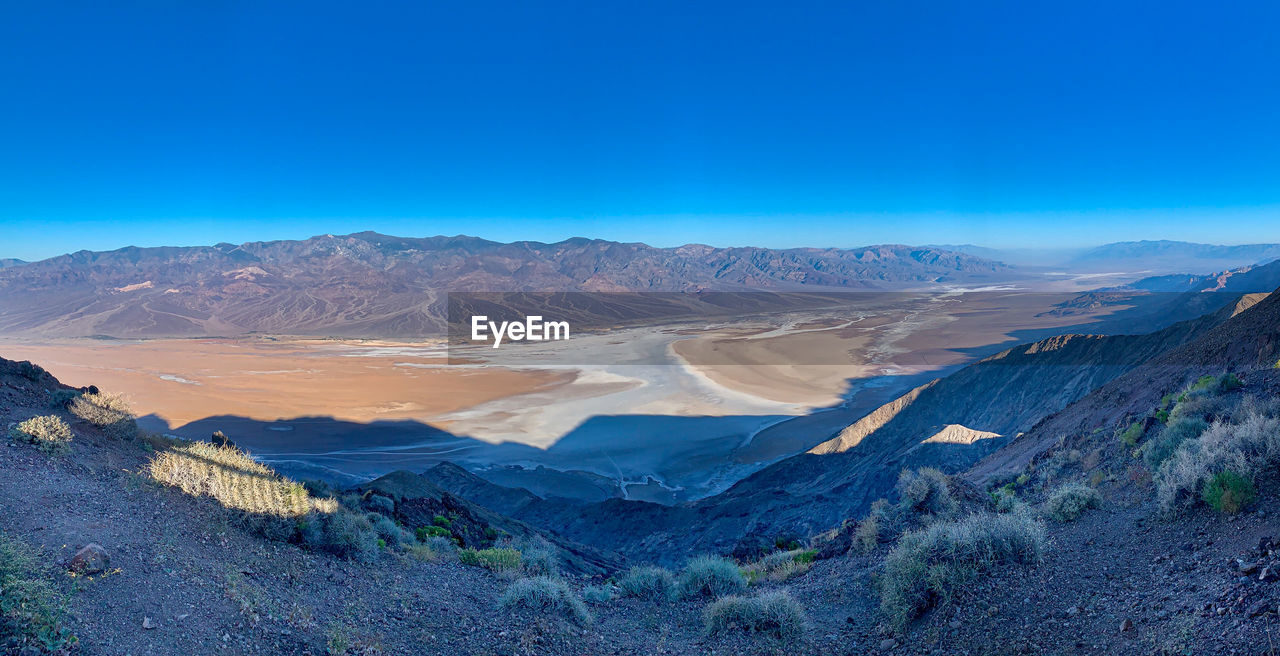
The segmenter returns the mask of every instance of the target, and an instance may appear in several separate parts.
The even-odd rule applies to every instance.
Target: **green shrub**
[[[72,389],[57,389],[51,391],[49,405],[51,409],[60,410],[67,409],[70,403],[82,393],[80,391]]]
[[[11,431],[11,435],[16,439],[34,444],[41,450],[51,454],[68,452],[74,436],[69,426],[59,417],[50,415],[34,417],[21,422]]]
[[[451,529],[451,520],[445,516],[439,515],[435,515],[432,521],[433,525],[447,530]]]
[[[606,585],[590,585],[585,587],[582,592],[582,597],[585,602],[596,605],[610,603],[617,595],[618,589],[613,586],[605,584]]]
[[[103,429],[108,436],[119,439],[130,439],[136,436],[138,431],[137,426],[128,403],[120,396],[101,393],[80,394],[70,402],[68,409],[75,416]]]
[[[516,580],[507,589],[500,601],[500,608],[507,610],[519,608],[536,611],[541,613],[550,612],[559,613],[579,625],[586,626],[592,622],[592,618],[583,601],[577,597],[564,581],[548,577],[535,577]]]
[[[1208,424],[1202,419],[1198,417],[1179,417],[1169,422],[1154,439],[1150,440],[1143,448],[1142,457],[1149,469],[1155,471],[1187,440],[1197,438],[1208,428]]]
[[[432,526],[418,527],[415,532],[417,539],[424,542],[430,538],[435,537],[451,538],[452,535],[449,529],[439,526]]]
[[[65,624],[65,602],[63,597],[52,585],[49,577],[41,572],[35,552],[23,542],[0,533],[0,647],[13,654],[40,653],[63,653],[71,650],[78,641]]]
[[[520,570],[522,562],[521,552],[512,548],[495,548],[481,549],[465,548],[458,550],[458,561],[467,565],[482,567],[491,571],[501,573],[514,572]]]
[[[733,561],[717,556],[704,555],[691,559],[679,576],[677,584],[680,597],[685,598],[705,596],[714,598],[743,592],[747,587],[747,582],[739,568]]]
[[[1027,504],[1018,497],[1015,487],[1011,484],[992,490],[990,494],[996,512],[1001,513],[1021,512],[1027,509]]]
[[[900,628],[939,600],[944,600],[976,576],[1001,563],[1039,563],[1046,545],[1045,527],[1026,513],[973,515],[960,520],[935,523],[924,529],[905,534],[887,556],[880,579],[881,609],[893,625]]]
[[[1251,481],[1231,471],[1223,471],[1217,473],[1205,482],[1202,492],[1202,498],[1206,504],[1218,511],[1227,514],[1236,514],[1251,503],[1257,496],[1255,487]]]
[[[1046,503],[1045,510],[1049,517],[1060,522],[1070,522],[1078,518],[1085,510],[1099,507],[1103,501],[1099,492],[1093,488],[1079,484],[1068,484],[1059,488],[1052,493]]]
[[[642,566],[631,568],[618,584],[625,595],[647,599],[668,599],[674,596],[676,583],[673,574],[664,568],[651,566]]]
[[[1137,445],[1141,440],[1144,434],[1144,424],[1140,421],[1135,421],[1118,434],[1118,438],[1122,444],[1132,447]]]
[[[377,513],[368,513],[367,517],[372,525],[378,537],[386,544],[397,548],[406,546],[415,542],[415,536],[398,525],[391,519]]]
[[[735,595],[724,597],[710,604],[704,611],[704,627],[707,635],[716,635],[736,630],[771,635],[780,639],[792,639],[802,635],[806,621],[802,607],[785,591],[765,592],[755,597],[746,597]]]
[[[1205,483],[1221,472],[1231,472],[1250,481],[1264,471],[1280,465],[1280,420],[1250,407],[1244,413],[1243,419],[1236,423],[1215,422],[1197,438],[1184,441],[1161,466],[1154,476],[1158,500],[1165,512],[1172,512],[1185,503],[1203,497]]]

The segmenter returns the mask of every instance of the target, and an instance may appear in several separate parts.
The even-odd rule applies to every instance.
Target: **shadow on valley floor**
[[[424,422],[401,420],[361,423],[320,416],[264,421],[233,415],[216,415],[174,427],[154,414],[140,419],[143,428],[191,439],[206,439],[217,430],[289,476],[351,485],[397,470],[420,472],[442,462],[456,462],[495,483],[514,488],[523,487],[542,497],[563,497],[583,501],[625,498],[672,504],[694,500],[723,491],[737,481],[781,459],[805,451],[826,440],[867,413],[916,386],[950,371],[944,370],[907,375],[848,380],[845,402],[801,415],[728,415],[724,416],[602,415],[590,417],[545,449],[513,442],[494,443],[453,433]]]

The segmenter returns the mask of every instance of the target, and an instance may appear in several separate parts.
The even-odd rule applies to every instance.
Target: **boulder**
[[[106,570],[109,565],[110,559],[109,555],[103,547],[95,543],[89,543],[77,551],[68,562],[68,569],[79,574],[89,575],[100,573]]]

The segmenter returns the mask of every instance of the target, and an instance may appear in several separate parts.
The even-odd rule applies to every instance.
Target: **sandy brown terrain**
[[[435,345],[351,340],[233,339],[119,340],[68,339],[43,342],[0,339],[0,350],[7,359],[38,361],[59,379],[76,386],[94,385],[126,394],[139,415],[157,414],[174,427],[212,415],[228,414],[264,421],[303,416],[326,416],[356,422],[390,419],[424,419],[497,399],[554,387],[573,379],[572,373],[528,370],[453,368],[438,366],[445,361]]]

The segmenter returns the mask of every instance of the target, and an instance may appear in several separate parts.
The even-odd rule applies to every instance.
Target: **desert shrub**
[[[1208,424],[1202,419],[1198,417],[1179,417],[1168,422],[1156,437],[1143,446],[1142,458],[1150,470],[1155,471],[1187,440],[1196,438],[1208,428]]]
[[[391,519],[377,513],[369,513],[367,517],[378,537],[388,545],[395,547],[403,547],[415,542],[415,536],[398,525]]]
[[[426,527],[420,527],[415,530],[415,534],[418,540],[425,541],[434,537],[450,538],[452,534],[448,529],[438,526],[428,526]]]
[[[458,550],[458,559],[463,564],[480,567],[499,573],[507,573],[520,570],[522,563],[522,556],[520,551],[512,548],[495,548],[481,549],[465,548]]]
[[[795,549],[789,551],[775,552],[756,562],[750,564],[740,570],[750,583],[766,578],[775,581],[784,581],[792,577],[808,571],[811,567],[817,554],[816,550]]]
[[[451,528],[451,520],[445,516],[439,515],[434,515],[432,522],[434,526],[442,527],[447,530]]]
[[[792,639],[802,634],[806,622],[803,608],[786,591],[771,591],[752,597],[733,595],[724,597],[710,604],[704,611],[704,624],[706,635],[716,635],[736,630],[771,635],[780,639]]]
[[[69,403],[68,408],[73,415],[102,429],[108,436],[120,439],[130,439],[137,435],[137,426],[128,403],[121,396],[101,393],[80,394]]]
[[[1136,446],[1141,440],[1144,434],[1144,424],[1140,421],[1135,421],[1126,428],[1119,432],[1117,436],[1120,442],[1126,446]]]
[[[583,602],[564,581],[549,577],[539,577],[518,579],[509,586],[501,598],[500,605],[502,609],[526,609],[544,613],[551,612],[560,614],[577,624],[585,626],[592,622],[592,617]]]
[[[1158,499],[1163,509],[1171,513],[1184,503],[1203,496],[1204,483],[1221,472],[1230,471],[1245,479],[1252,479],[1266,469],[1280,464],[1280,420],[1250,407],[1238,423],[1214,422],[1197,438],[1184,441],[1162,465],[1154,477]]]
[[[939,600],[944,600],[976,576],[1001,563],[1031,564],[1040,561],[1046,545],[1044,525],[1026,513],[973,515],[960,520],[940,522],[904,535],[887,556],[880,579],[881,608],[892,624],[900,628]]]
[[[991,491],[990,494],[994,509],[999,513],[1005,513],[1022,512],[1027,509],[1027,504],[1018,497],[1014,483],[1011,483]]]
[[[601,585],[590,585],[583,588],[582,597],[585,602],[596,605],[610,603],[617,595],[619,589],[610,585],[605,584]]]
[[[875,549],[881,541],[884,531],[883,523],[888,517],[888,502],[884,499],[880,499],[872,503],[867,516],[858,524],[855,533],[855,538],[858,544],[864,552],[869,552]]]
[[[59,417],[50,415],[33,417],[22,422],[10,431],[13,438],[33,444],[41,450],[51,454],[68,452],[74,436],[69,426]]]
[[[50,391],[49,405],[51,409],[66,409],[74,399],[82,393],[78,390],[70,389],[57,389]]]
[[[948,477],[939,470],[932,468],[922,468],[916,471],[906,470],[901,472],[896,488],[900,495],[899,507],[917,515],[943,517],[953,514],[957,508],[957,503],[952,494]]]
[[[651,566],[640,566],[631,568],[618,583],[625,595],[647,599],[666,599],[674,596],[676,583],[674,575],[664,568]]]
[[[743,592],[747,587],[747,581],[738,567],[733,561],[717,556],[704,555],[691,559],[679,576],[677,584],[680,597],[687,598],[706,596],[714,598]]]
[[[1228,514],[1235,514],[1239,512],[1256,498],[1256,489],[1251,481],[1231,471],[1220,471],[1204,482],[1202,493],[1202,498],[1206,504],[1218,511]]]
[[[406,549],[409,555],[418,560],[426,562],[434,562],[455,557],[457,550],[455,543],[451,539],[435,537],[409,545]]]
[[[1060,522],[1067,522],[1076,520],[1085,510],[1099,507],[1103,499],[1098,491],[1090,487],[1079,484],[1067,484],[1052,492],[1045,506],[1045,510],[1049,517]]]
[[[384,495],[378,494],[369,494],[365,500],[365,504],[368,509],[385,516],[393,514],[395,510],[395,502],[390,498]]]
[[[321,524],[321,539],[317,547],[340,556],[363,562],[371,562],[377,559],[379,539],[373,526],[365,516],[343,509],[321,516],[318,520]]]
[[[253,514],[294,519],[304,517],[314,512],[332,513],[338,506],[333,499],[318,499],[311,496],[305,486],[282,476],[235,447],[221,447],[205,442],[188,442],[155,454],[148,466],[149,475],[157,481],[177,488],[190,495],[211,497],[226,507]]]
[[[42,572],[35,551],[23,542],[0,533],[0,647],[7,653],[19,654],[52,652],[63,653],[73,648],[77,640],[64,623],[65,599],[52,585],[49,577]]]
[[[559,559],[551,548],[544,546],[534,546],[520,550],[523,570],[530,575],[539,576],[558,576],[560,570]]]

